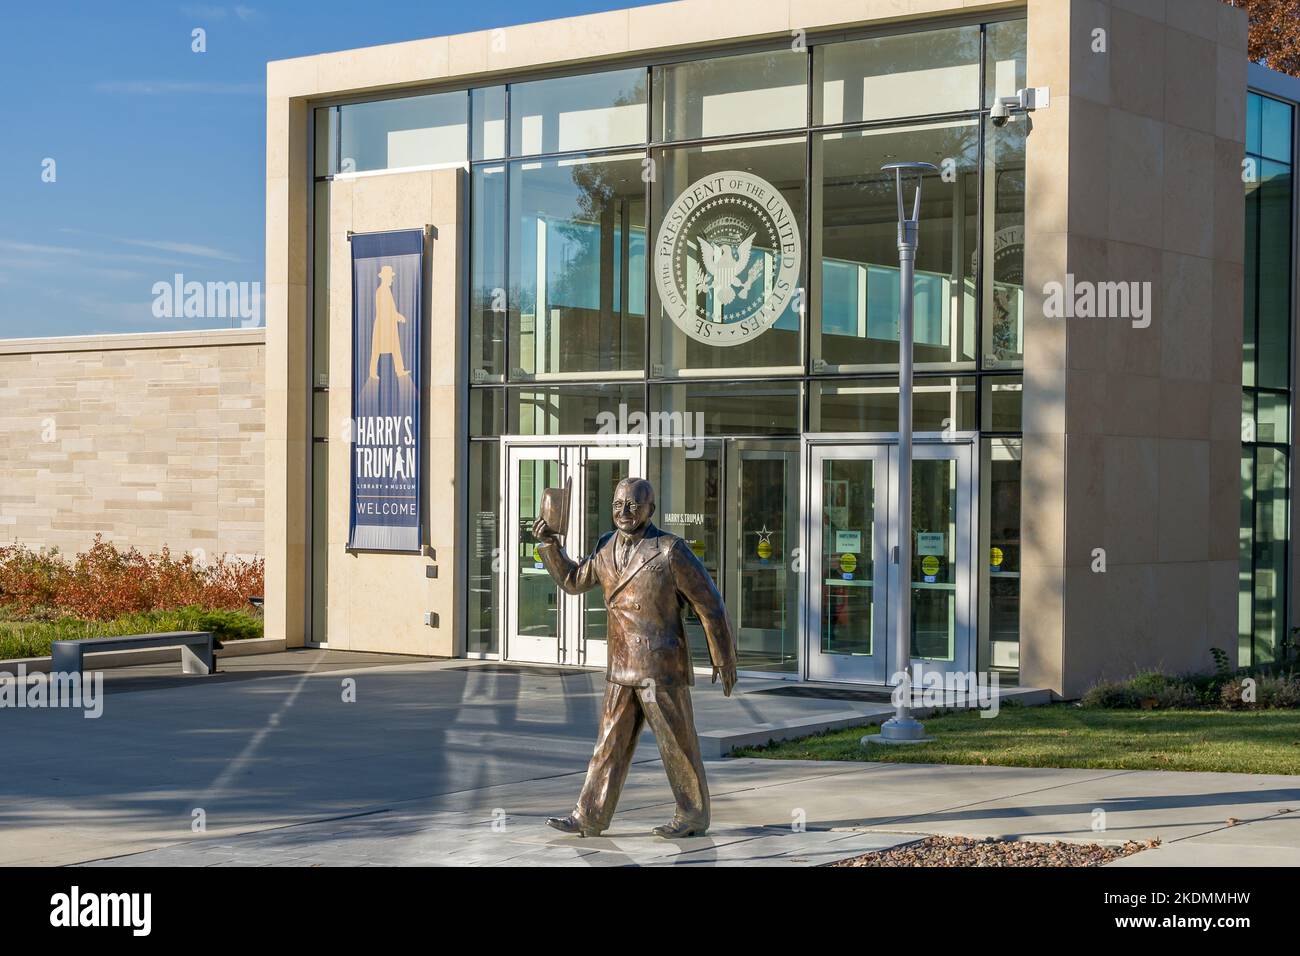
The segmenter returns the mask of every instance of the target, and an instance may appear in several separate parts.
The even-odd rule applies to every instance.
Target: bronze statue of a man
[[[541,560],[559,586],[573,595],[602,586],[608,614],[608,667],[599,736],[576,807],[569,816],[548,819],[548,825],[564,832],[594,837],[609,827],[644,723],[650,723],[677,804],[673,821],[652,831],[664,839],[703,835],[710,823],[710,800],[694,722],[690,691],[694,678],[682,618],[682,607],[688,603],[702,622],[713,664],[713,681],[722,680],[724,694],[729,696],[736,681],[736,641],[721,596],[703,565],[681,538],[656,528],[650,521],[655,509],[653,486],[642,478],[628,478],[617,484],[613,501],[613,519],[617,530],[603,536],[592,553],[577,564],[570,559],[543,518],[532,526]]]

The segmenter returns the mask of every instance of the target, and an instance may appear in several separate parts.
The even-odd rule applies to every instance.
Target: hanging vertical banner
[[[420,551],[421,542],[420,464],[423,454],[420,420],[423,230],[352,235],[352,426],[349,548],[392,551]]]

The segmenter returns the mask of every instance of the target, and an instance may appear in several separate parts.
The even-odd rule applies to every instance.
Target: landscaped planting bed
[[[53,640],[103,637],[184,630],[212,631],[219,642],[262,637],[262,617],[249,605],[249,598],[264,593],[264,565],[261,558],[243,559],[222,556],[210,563],[200,563],[190,553],[176,559],[167,549],[148,556],[133,548],[122,550],[98,537],[88,550],[68,559],[56,549],[36,551],[17,544],[0,547],[0,660],[48,655]]]

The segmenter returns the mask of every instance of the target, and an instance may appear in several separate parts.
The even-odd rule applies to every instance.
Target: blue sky
[[[270,60],[633,6],[636,0],[551,0],[543,5],[515,0],[355,2],[336,0],[238,4],[149,2],[145,0],[70,3],[46,2],[5,4],[0,15],[0,87],[10,91],[0,115],[0,338],[211,327],[221,321],[154,318],[152,285],[181,273],[187,281],[262,282],[264,268],[265,63]],[[207,52],[191,51],[191,30],[206,29]],[[54,182],[42,181],[45,159],[54,159]]]

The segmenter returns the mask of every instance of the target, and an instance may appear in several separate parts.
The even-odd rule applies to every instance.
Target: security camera
[[[1004,127],[1010,118],[1010,110],[1007,104],[1007,100],[1015,101],[1017,98],[1003,98],[999,97],[990,110],[990,119],[995,127]]]
[[[1048,106],[1050,101],[1049,87],[1021,88],[1015,96],[1007,96],[997,97],[989,115],[994,126],[1001,127],[1006,125],[1013,113],[1034,111]]]

